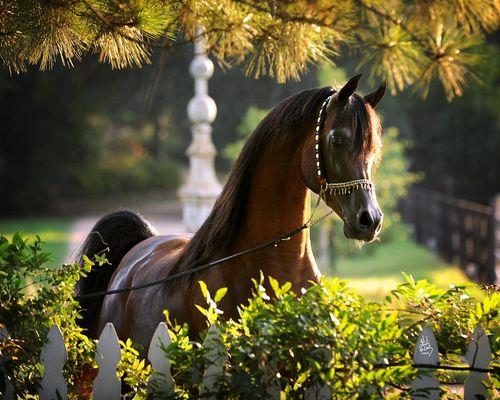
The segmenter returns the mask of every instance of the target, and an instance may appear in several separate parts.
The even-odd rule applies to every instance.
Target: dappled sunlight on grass
[[[451,284],[460,285],[470,283],[470,281],[465,275],[458,267],[453,266],[449,266],[432,272],[429,277],[428,280],[433,283],[440,287],[446,287]]]
[[[356,293],[360,294],[367,297],[371,299],[377,299],[385,297],[389,291],[397,286],[401,281],[395,278],[362,278],[358,279],[348,279],[348,285],[356,290]]]

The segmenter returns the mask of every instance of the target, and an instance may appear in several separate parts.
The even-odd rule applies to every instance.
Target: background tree
[[[64,65],[71,66],[89,52],[97,53],[100,61],[110,63],[113,68],[136,66],[149,62],[152,50],[172,51],[175,47],[194,41],[200,34],[198,27],[204,27],[208,51],[222,64],[244,63],[246,72],[257,77],[266,74],[276,77],[280,83],[291,77],[298,79],[310,63],[331,59],[349,50],[361,54],[361,64],[370,64],[373,74],[387,77],[391,90],[395,92],[409,85],[416,85],[426,93],[433,77],[439,77],[449,99],[461,94],[466,81],[474,78],[473,67],[481,60],[476,48],[484,41],[484,34],[495,30],[499,24],[500,6],[497,0],[449,0],[407,2],[403,0],[273,1],[238,0],[174,1],[150,0],[31,0],[27,1],[3,0],[0,4],[0,58],[11,72],[23,72],[28,64],[36,64],[42,69],[51,68],[58,59]]]
[[[171,162],[186,163],[185,153],[191,133],[184,109],[192,94],[193,83],[187,72],[192,55],[189,38],[176,36],[169,39],[142,39],[149,47],[151,65],[117,71],[97,63],[104,60],[90,40],[81,50],[73,68],[69,69],[55,62],[52,70],[39,73],[30,63],[41,65],[41,59],[24,60],[25,73],[16,75],[11,63],[11,72],[0,69],[0,187],[4,188],[0,202],[0,214],[39,213],[57,209],[61,199],[86,198],[126,192],[143,192],[150,189],[160,190],[162,198],[175,193],[176,174],[156,174],[153,159],[167,165],[162,170],[176,170]],[[426,102],[415,95],[415,87],[408,87],[394,96],[387,96],[378,108],[384,117],[384,125],[397,127],[402,138],[411,140],[415,145],[406,149],[411,170],[424,172],[423,185],[459,196],[486,203],[500,190],[500,159],[496,154],[500,134],[498,120],[498,62],[498,33],[483,36],[483,28],[471,35],[487,43],[470,49],[477,63],[479,52],[482,56],[472,74],[482,81],[473,81],[465,96],[450,103],[445,101],[446,93],[441,83],[436,80],[430,85]],[[250,58],[260,49],[256,47],[235,68],[225,68],[228,62],[237,62],[228,56],[215,66],[217,70],[210,82],[210,91],[218,106],[218,116],[214,124],[214,141],[219,150],[234,140],[238,125],[250,105],[268,109],[295,92],[317,85],[319,73],[321,85],[338,85],[345,82],[346,76],[332,74],[333,68],[312,66],[299,82],[292,79],[283,84],[268,76],[256,79],[242,76]],[[7,28],[17,21],[17,52],[9,43],[14,43],[11,35],[0,35],[0,56],[6,64],[8,49],[22,57],[21,26],[34,33],[39,25],[62,20],[44,19],[33,11],[39,8],[63,11],[69,7],[86,6],[78,1],[39,1],[19,2],[0,0],[0,32],[7,34]],[[352,0],[352,18],[358,18],[359,29],[350,31],[349,42],[338,39],[338,54],[328,55],[351,76],[360,72],[369,75],[377,62],[363,62],[373,49],[366,50],[352,33],[374,28],[367,17],[384,5],[380,2],[363,2],[374,9],[361,12],[363,6]],[[495,3],[461,1],[462,6],[479,7],[486,13],[497,13]],[[454,2],[426,2],[422,7],[448,6],[450,14],[458,7]],[[47,34],[43,28],[36,37],[23,33],[24,41],[33,40],[32,46],[42,46],[43,41],[36,39]],[[379,83],[362,79],[360,91],[365,93]],[[218,171],[226,172],[230,164],[220,156],[216,159]],[[133,160],[125,156],[131,146],[141,150]],[[276,4],[275,13],[292,12],[290,7]],[[304,16],[316,7],[327,6],[318,2],[305,9]],[[128,41],[118,41],[121,51],[127,50]],[[136,7],[146,7],[151,2],[143,0]],[[6,12],[9,7],[18,9],[18,14]],[[156,152],[158,139],[163,146],[160,153]],[[217,8],[214,15],[231,11]],[[402,8],[409,13],[414,6],[406,5]],[[96,5],[103,8],[107,2],[102,0]],[[395,71],[388,63],[388,75]],[[259,7],[268,7],[268,3],[259,3]],[[122,2],[125,8],[132,3]],[[384,55],[389,57],[392,47]],[[234,2],[233,7],[244,7]],[[164,125],[158,130],[159,120]]]

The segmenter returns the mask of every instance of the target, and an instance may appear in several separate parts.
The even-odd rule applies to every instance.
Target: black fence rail
[[[497,272],[500,256],[500,196],[496,197],[491,206],[476,203],[448,196],[438,192],[417,188],[412,188],[401,205],[401,213],[405,221],[411,226],[414,238],[417,242],[426,246],[448,262],[459,265],[468,276],[477,282],[485,284],[495,284],[497,280]]]

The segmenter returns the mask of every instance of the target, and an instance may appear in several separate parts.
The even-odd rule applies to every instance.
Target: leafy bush
[[[488,329],[493,349],[493,359],[497,359],[500,347],[498,332],[500,297],[498,292],[485,293],[482,303],[468,294],[470,289],[465,287],[453,287],[448,290],[438,289],[425,281],[416,282],[410,277],[381,303],[368,302],[347,286],[345,281],[337,279],[326,279],[304,291],[300,297],[291,291],[291,284],[279,285],[274,279],[268,278],[272,291],[264,289],[264,278],[255,283],[254,296],[247,306],[242,307],[239,321],[218,322],[223,344],[228,354],[224,373],[216,378],[217,398],[268,399],[270,387],[279,384],[287,399],[303,398],[306,389],[316,382],[329,384],[336,399],[373,399],[388,398],[399,399],[410,398],[412,392],[408,386],[418,373],[412,366],[412,355],[419,334],[426,323],[436,332],[442,364],[460,364],[460,356],[464,354],[475,326],[479,324]],[[172,325],[173,342],[166,350],[166,354],[173,363],[173,376],[177,384],[176,391],[170,398],[197,397],[202,375],[192,371],[203,371],[207,364],[207,350],[187,340],[187,326]],[[214,323],[220,313],[213,299],[204,291],[209,307],[202,312]],[[458,378],[447,371],[440,371],[436,373],[441,382],[452,382]],[[443,398],[451,399],[457,397],[443,388]],[[388,388],[387,394],[383,394],[383,387]]]
[[[89,124],[95,130],[101,134],[98,151],[94,154],[93,162],[82,163],[82,167],[73,171],[78,185],[82,194],[96,197],[119,193],[128,193],[159,189],[176,189],[180,183],[180,167],[167,153],[164,141],[168,136],[168,118],[161,124],[141,119],[136,113],[128,112],[116,119],[97,114],[89,117]]]
[[[437,289],[425,281],[416,282],[410,277],[382,302],[369,302],[349,288],[344,281],[326,279],[297,295],[291,291],[291,284],[279,285],[275,279],[262,277],[255,285],[254,296],[240,311],[240,319],[222,322],[217,304],[228,291],[223,287],[212,297],[204,284],[200,283],[207,305],[197,307],[207,317],[207,324],[216,324],[221,332],[220,340],[228,354],[223,373],[213,376],[217,398],[234,399],[267,399],[269,388],[279,383],[286,399],[303,398],[305,389],[315,382],[328,383],[338,399],[410,398],[409,384],[418,372],[411,366],[412,354],[419,333],[425,324],[430,325],[438,340],[442,364],[459,364],[476,325],[481,323],[489,336],[493,351],[494,366],[498,369],[500,292],[482,291],[480,301],[470,294],[475,287],[452,287],[447,290]],[[18,234],[10,241],[0,235],[0,321],[8,327],[12,338],[0,340],[0,353],[11,360],[7,365],[7,372],[14,381],[21,399],[36,394],[41,375],[39,356],[48,329],[54,322],[60,326],[66,341],[68,357],[64,373],[68,383],[70,399],[86,398],[90,392],[90,383],[96,372],[92,361],[96,343],[86,337],[76,323],[79,318],[77,304],[72,298],[75,281],[90,270],[94,262],[103,264],[107,261],[101,253],[94,261],[86,260],[83,266],[72,264],[57,270],[44,269],[43,264],[49,258],[41,247],[40,238],[30,245]],[[210,348],[189,337],[188,326],[170,322],[167,314],[172,342],[164,350],[172,365],[172,374],[176,383],[174,393],[154,393],[158,398],[200,398],[200,388]],[[146,385],[152,371],[139,356],[131,341],[121,342],[122,358],[119,364],[119,375],[128,387],[126,397],[146,398]],[[462,378],[445,371],[437,371],[440,381],[448,382]],[[457,398],[452,393],[444,392],[444,399]],[[493,384],[496,388],[500,382],[494,376]],[[388,387],[387,394],[382,394],[382,387]]]
[[[73,298],[75,285],[79,278],[89,272],[95,262],[103,266],[106,262],[104,255],[96,255],[94,261],[87,258],[83,264],[66,264],[58,269],[47,268],[43,265],[51,259],[42,247],[43,243],[39,237],[31,244],[17,232],[10,241],[0,233],[0,328],[7,327],[10,337],[0,341],[0,355],[9,360],[5,366],[8,374],[17,390],[17,394],[23,398],[37,393],[43,372],[40,360],[40,351],[46,340],[49,328],[55,323],[59,326],[65,339],[68,357],[63,373],[68,384],[70,399],[80,398],[92,392],[90,384],[96,373],[96,365],[93,361],[95,350],[95,342],[87,337],[77,323],[80,318],[78,304]],[[131,342],[122,343],[122,359],[119,366],[119,374],[136,392],[144,394],[146,378],[150,373],[150,367],[146,367],[144,363],[138,363],[138,352],[132,348]]]

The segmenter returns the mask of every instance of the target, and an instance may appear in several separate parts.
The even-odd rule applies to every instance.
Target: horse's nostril
[[[373,219],[371,215],[368,211],[363,211],[360,216],[359,219],[359,225],[360,229],[369,229],[372,227],[373,223]]]

